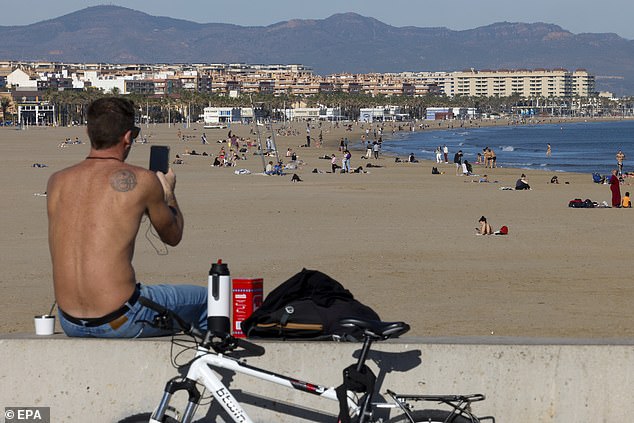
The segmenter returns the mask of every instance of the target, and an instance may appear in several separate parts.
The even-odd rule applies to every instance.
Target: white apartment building
[[[547,98],[581,96],[585,97],[594,92],[594,77],[590,75],[584,70],[578,70],[572,73],[565,69],[503,70],[473,70],[453,73],[454,83],[454,95],[460,96],[485,97],[492,97],[496,96],[505,97],[516,95],[526,98],[542,97]]]

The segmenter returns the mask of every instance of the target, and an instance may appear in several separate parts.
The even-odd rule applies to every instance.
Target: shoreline
[[[419,130],[415,132],[434,131],[447,131],[465,129],[463,130],[484,128],[517,127],[532,127],[546,125],[559,125],[563,126],[578,123],[586,123],[591,125],[595,123],[626,122],[633,122],[634,118],[609,118],[596,118],[592,119],[584,118],[569,118],[566,120],[555,119],[541,120],[531,120],[523,123],[519,123],[508,120],[507,123],[501,122],[492,124],[488,123],[482,124],[477,122],[471,125],[457,126],[449,124],[439,127],[433,126],[424,130]],[[501,154],[504,154],[504,150],[500,149],[498,153],[498,168],[516,169],[519,172],[532,171],[540,171],[553,174],[578,174],[591,175],[596,172],[602,173],[596,169],[584,171],[574,170],[569,170],[558,168],[553,169],[547,168],[545,163],[541,165],[534,164],[530,167],[521,166],[513,163],[507,164],[499,160]],[[383,154],[387,156],[398,157],[402,159],[403,155],[393,151],[384,151]],[[432,166],[436,164],[435,159],[417,157],[418,160],[427,160]],[[383,139],[389,141],[389,140],[404,141],[403,138],[389,136]],[[477,165],[473,157],[464,157],[469,159],[472,165]],[[451,150],[449,160],[453,164],[453,153],[456,152]],[[453,149],[460,148],[461,144]],[[611,164],[606,166],[612,168]],[[559,165],[550,165],[556,167]],[[409,131],[400,131],[403,132],[411,132]],[[407,142],[412,141],[410,138]],[[360,149],[365,152],[364,148]]]

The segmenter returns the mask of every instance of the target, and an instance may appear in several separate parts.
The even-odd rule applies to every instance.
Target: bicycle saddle
[[[364,334],[376,339],[380,339],[383,340],[391,338],[395,338],[409,331],[410,327],[407,323],[401,322],[387,322],[372,320],[364,320],[353,318],[348,318],[340,320],[340,324],[345,327],[356,327],[363,330]]]

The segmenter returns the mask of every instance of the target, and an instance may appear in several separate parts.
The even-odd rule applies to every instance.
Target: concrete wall
[[[612,342],[493,338],[482,339],[406,339],[378,344],[371,363],[384,392],[388,388],[401,393],[439,394],[484,393],[488,399],[473,406],[479,415],[494,415],[499,423],[514,422],[607,422],[630,421],[629,403],[634,392],[634,341]],[[52,422],[113,422],[132,414],[152,410],[160,398],[165,381],[177,374],[170,364],[170,343],[168,339],[140,340],[78,340],[59,335],[48,337],[5,335],[0,340],[0,407],[17,406],[50,406]],[[340,384],[341,369],[352,362],[351,355],[360,348],[360,344],[321,342],[262,342],[268,351],[263,357],[249,358],[248,363],[280,373],[290,374],[302,380],[333,386]],[[338,404],[303,393],[258,382],[237,374],[230,385],[248,405],[247,409],[258,422],[329,421],[324,413],[336,414]],[[300,401],[315,412],[288,408],[283,403]],[[215,416],[216,410],[205,407],[197,415]],[[192,355],[187,352],[179,360],[185,361]],[[260,406],[273,407],[276,411],[264,410]],[[211,416],[207,421],[224,421]],[[272,403],[261,396],[278,400]],[[294,413],[285,417],[282,411]]]

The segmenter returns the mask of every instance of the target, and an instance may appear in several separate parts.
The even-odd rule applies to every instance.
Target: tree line
[[[477,97],[436,95],[432,94],[418,97],[341,93],[321,93],[309,96],[302,96],[289,94],[279,95],[263,94],[243,95],[236,97],[183,90],[169,95],[145,95],[133,93],[123,95],[133,101],[138,109],[139,122],[157,123],[193,121],[199,120],[205,107],[250,107],[255,105],[259,117],[281,119],[280,110],[300,104],[310,107],[336,107],[341,109],[341,113],[346,119],[355,120],[359,118],[361,108],[370,107],[396,106],[413,119],[424,118],[427,107],[475,108],[479,113],[507,115],[519,114],[521,110],[527,110],[541,105],[541,110],[553,116],[570,116],[576,105],[579,110],[586,110],[594,115],[631,115],[634,103],[632,98],[617,101],[598,97],[592,97],[588,99],[572,98],[542,98],[526,99],[516,95],[508,97]],[[44,100],[55,106],[55,122],[60,126],[85,123],[88,104],[98,98],[111,95],[120,95],[116,93],[105,93],[101,90],[91,87],[84,90],[50,90],[44,93]],[[4,121],[12,118],[8,113],[11,102],[4,96],[0,101]]]

